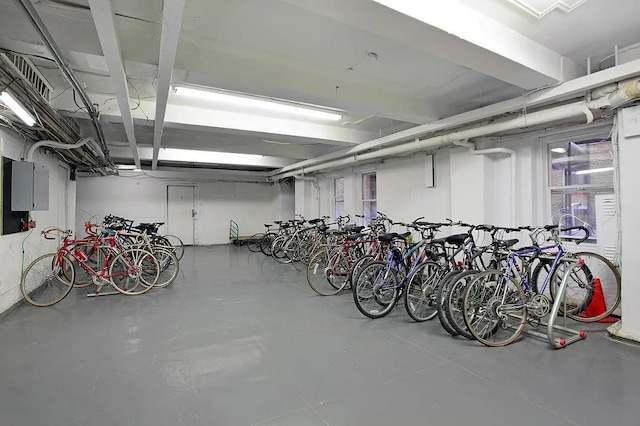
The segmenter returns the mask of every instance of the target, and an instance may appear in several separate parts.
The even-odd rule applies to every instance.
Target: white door
[[[58,195],[57,197],[57,226],[65,231],[67,229],[68,207],[68,184],[69,170],[59,165],[57,176],[57,183],[56,181]]]
[[[194,245],[194,222],[196,213],[195,208],[195,188],[192,186],[173,186],[169,185],[167,189],[167,234],[177,235],[185,245]]]

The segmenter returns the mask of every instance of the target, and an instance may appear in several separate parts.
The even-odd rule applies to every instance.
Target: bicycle
[[[65,231],[54,227],[45,229],[41,233],[45,239],[56,239],[49,234],[54,232],[59,233],[63,238],[62,246],[55,252],[42,255],[30,263],[25,269],[22,275],[20,286],[22,294],[26,301],[32,305],[41,307],[54,305],[64,299],[74,286],[75,274],[74,261],[90,274],[99,291],[102,286],[111,285],[120,293],[130,295],[137,295],[145,293],[150,290],[158,279],[160,268],[158,261],[150,252],[137,248],[124,249],[117,239],[112,237],[101,238],[97,237],[81,239],[70,239],[71,231]],[[96,247],[107,248],[101,267],[96,269],[87,261],[88,257],[84,251],[76,246],[80,244],[92,244]]]

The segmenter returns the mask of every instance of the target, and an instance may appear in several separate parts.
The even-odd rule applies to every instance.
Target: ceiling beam
[[[158,80],[156,102],[156,112],[155,116],[152,170],[156,169],[158,161],[158,155],[161,144],[166,110],[171,82],[181,29],[183,12],[186,0],[163,0],[162,22],[162,26],[158,70]]]
[[[578,68],[572,61],[479,12],[468,7],[455,0],[351,0],[347,2],[340,0],[327,0],[320,2],[313,0],[281,0],[346,24],[352,25],[380,36],[437,56],[454,63],[528,90],[558,83],[578,77]]]
[[[108,68],[113,90],[116,96],[126,134],[131,150],[133,159],[137,167],[140,168],[140,161],[135,134],[133,118],[129,102],[129,95],[127,79],[114,21],[114,14],[110,0],[89,0],[89,4],[100,42]]]

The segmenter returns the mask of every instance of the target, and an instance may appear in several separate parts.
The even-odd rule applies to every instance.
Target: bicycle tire
[[[286,254],[285,247],[287,240],[287,236],[279,236],[273,240],[271,247],[271,257],[278,263],[283,264],[287,264],[291,262],[291,259],[288,258]]]
[[[438,285],[443,272],[441,267],[436,262],[430,261],[425,261],[417,265],[407,280],[407,287],[404,293],[404,300],[405,308],[409,316],[416,322],[421,322],[433,319],[437,316],[437,303],[436,298],[438,289]]]
[[[167,241],[169,246],[173,247],[176,255],[177,260],[179,261],[183,258],[185,250],[185,246],[182,240],[176,235],[169,234],[162,237]]]
[[[152,289],[158,279],[160,271],[160,266],[156,257],[149,251],[137,248],[133,248],[124,251],[116,255],[113,259],[109,267],[109,279],[112,285],[118,292],[128,295],[141,295]]]
[[[340,275],[333,273],[333,268],[340,263],[340,259],[339,254],[333,252],[328,249],[317,251],[310,260],[307,266],[307,281],[311,289],[320,296],[329,296],[337,294],[343,290],[346,284],[346,276],[343,280]]]
[[[20,289],[25,301],[34,306],[42,307],[54,305],[64,299],[69,293],[73,287],[73,282],[75,278],[75,269],[71,261],[68,257],[54,253],[49,253],[41,256],[30,263],[25,269],[22,275],[20,283]]]
[[[508,281],[504,271],[496,270],[488,270],[478,274],[468,285],[464,295],[463,304],[463,310],[464,320],[468,330],[476,340],[487,346],[494,347],[505,346],[515,341],[523,332],[527,322],[526,298],[523,287],[511,277]],[[513,324],[506,321],[514,319]],[[517,312],[514,315],[511,311]]]
[[[260,242],[262,238],[264,235],[264,233],[257,233],[253,235],[247,241],[247,248],[252,252],[259,252],[260,250]]]
[[[619,305],[621,300],[621,277],[617,268],[607,259],[599,254],[588,252],[578,252],[571,256],[581,259],[582,267],[576,271],[574,267],[568,279],[565,293],[571,307],[566,313],[569,318],[581,322],[594,322],[604,319],[613,313]],[[597,296],[600,303],[604,299],[605,310],[598,314],[591,314],[587,310],[595,296],[595,283],[597,278],[600,282],[601,297]],[[557,266],[550,281],[550,290],[554,301],[563,277],[565,269]],[[564,312],[564,302],[561,306],[561,312]]]
[[[164,247],[153,247],[153,254],[158,261],[160,268],[159,276],[154,286],[156,288],[166,288],[175,281],[180,269],[179,261],[176,256],[174,251],[172,249]]]
[[[356,306],[361,313],[369,318],[376,319],[386,316],[392,310],[396,303],[398,297],[399,291],[398,279],[395,273],[389,265],[383,262],[374,261],[368,264],[361,270],[353,286],[353,296]]]
[[[475,338],[469,331],[464,320],[464,316],[462,308],[463,300],[467,285],[481,272],[474,270],[468,270],[456,275],[451,281],[449,287],[445,296],[442,308],[447,318],[448,322],[455,331],[460,335],[473,341]]]
[[[437,315],[440,323],[444,330],[452,336],[454,337],[458,335],[458,333],[452,326],[449,322],[444,311],[443,305],[447,290],[449,287],[449,283],[459,274],[463,271],[456,269],[447,273],[442,277],[441,282],[438,288],[438,292],[436,296],[436,300],[438,304]]]
[[[278,235],[272,232],[269,232],[264,235],[260,242],[260,249],[263,254],[267,256],[271,256],[271,246],[273,242],[273,241],[277,236]]]
[[[378,256],[370,255],[364,255],[356,260],[351,266],[349,272],[347,279],[346,287],[352,287],[352,283],[364,266],[368,263],[376,260]]]

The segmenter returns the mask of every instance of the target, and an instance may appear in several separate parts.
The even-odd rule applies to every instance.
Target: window
[[[364,224],[367,225],[370,221],[376,217],[377,209],[377,196],[376,177],[376,173],[362,174],[362,210],[364,217]]]
[[[344,196],[344,177],[333,178],[333,185],[334,217],[336,219],[341,216],[345,215]]]
[[[552,143],[548,145],[550,202],[552,219],[554,224],[559,224],[564,227],[585,225],[590,231],[591,235],[590,242],[595,242],[597,238],[597,228],[596,205],[604,195],[611,196],[614,192],[613,180],[614,176],[613,157],[611,140],[607,138],[572,142]],[[582,233],[568,232],[566,238],[580,238]]]

